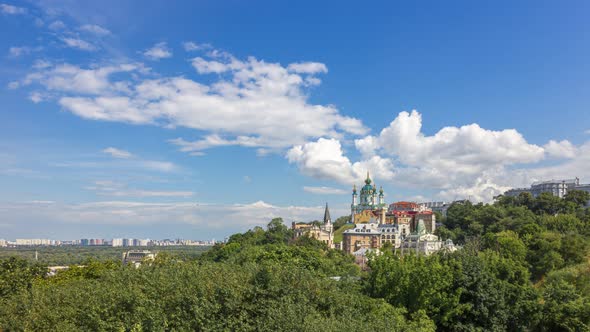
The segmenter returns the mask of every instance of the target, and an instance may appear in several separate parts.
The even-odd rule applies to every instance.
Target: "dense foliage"
[[[0,259],[15,257],[26,259],[24,260],[34,261],[36,251],[39,263],[50,266],[81,264],[85,262],[89,259],[102,260],[121,260],[122,253],[129,250],[150,250],[169,253],[181,259],[189,260],[195,258],[210,248],[209,246],[169,246],[147,247],[122,247],[100,246],[40,246],[36,247],[0,247]]]
[[[451,205],[437,232],[442,238],[451,238],[463,248],[453,253],[440,253],[425,257],[412,254],[401,256],[389,250],[371,259],[369,272],[361,272],[349,255],[325,247],[323,243],[304,237],[294,240],[291,232],[279,218],[271,221],[266,230],[258,227],[244,233],[232,235],[227,243],[217,245],[199,257],[179,259],[174,253],[159,255],[155,262],[135,268],[107,260],[87,260],[83,267],[73,267],[52,277],[47,276],[42,266],[20,258],[0,259],[0,328],[5,330],[114,331],[359,331],[590,331],[590,212],[584,206],[589,197],[585,193],[572,192],[562,199],[543,194],[536,198],[525,194],[515,198],[501,197],[492,205],[463,202]]]

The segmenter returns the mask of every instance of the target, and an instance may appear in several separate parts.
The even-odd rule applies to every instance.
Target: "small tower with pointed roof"
[[[324,218],[323,221],[325,225],[331,224],[331,219],[329,210],[328,205],[328,203],[326,203],[325,208]]]

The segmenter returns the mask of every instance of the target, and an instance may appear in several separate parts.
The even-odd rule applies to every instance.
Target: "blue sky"
[[[485,202],[508,188],[543,179],[579,177],[589,183],[590,123],[589,109],[590,6],[586,1],[554,2],[536,1],[477,3],[471,1],[406,3],[400,2],[340,3],[256,1],[166,2],[136,2],[12,1],[0,3],[0,238],[35,237],[70,238],[85,237],[220,238],[282,216],[288,221],[320,219],[324,202],[329,202],[335,217],[348,213],[352,184],[361,182],[368,169],[383,188],[388,202],[399,200],[450,200],[464,198]]]

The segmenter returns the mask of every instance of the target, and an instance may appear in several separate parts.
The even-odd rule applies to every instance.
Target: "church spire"
[[[369,171],[367,171],[367,177],[365,181],[366,184],[371,184],[371,180],[369,175]]]
[[[329,224],[331,223],[331,219],[328,206],[328,203],[326,203],[324,218],[324,224]]]

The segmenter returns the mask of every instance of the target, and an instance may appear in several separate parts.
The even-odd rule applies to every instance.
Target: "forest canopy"
[[[585,205],[590,198],[587,193],[572,191],[562,199],[546,194],[535,197],[525,193],[515,197],[500,197],[492,204],[455,203],[449,208],[437,231],[439,237],[452,239],[463,248],[453,253],[439,253],[428,256],[404,255],[388,250],[371,258],[368,271],[361,271],[352,257],[307,237],[293,239],[292,232],[280,218],[273,219],[266,228],[256,227],[244,233],[232,235],[226,243],[218,244],[200,256],[177,256],[174,252],[158,255],[155,261],[135,268],[110,259],[91,259],[51,277],[47,276],[47,266],[17,257],[1,258],[0,263],[0,328],[9,331],[77,331],[81,330],[150,331],[192,330],[203,331],[349,331],[357,330],[422,331],[590,331],[590,211]],[[348,219],[342,218],[338,226],[343,227]]]

